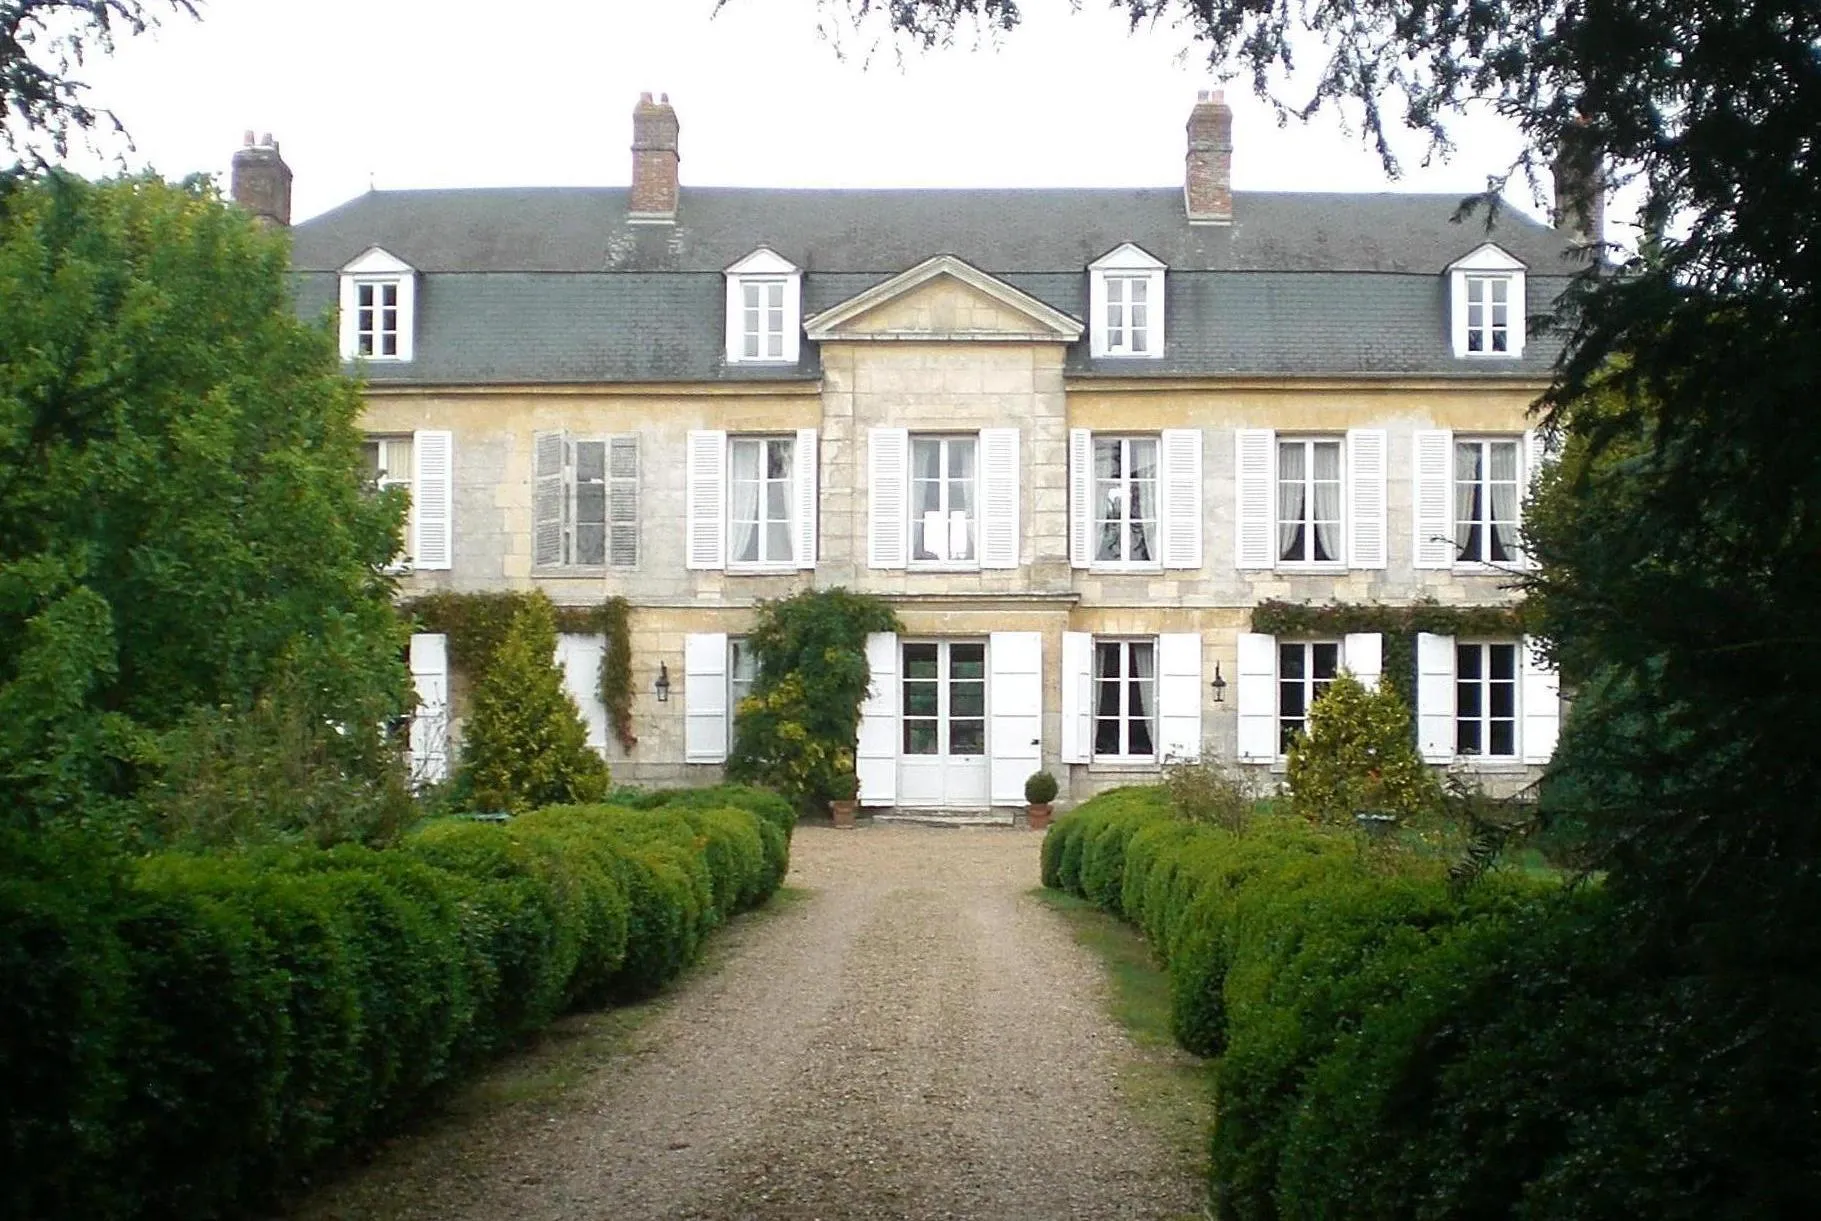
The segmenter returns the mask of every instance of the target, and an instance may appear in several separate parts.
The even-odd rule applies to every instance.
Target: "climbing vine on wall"
[[[488,670],[518,610],[529,600],[543,594],[519,592],[465,593],[446,591],[420,596],[401,605],[401,612],[424,631],[447,635],[450,661],[477,685]],[[629,751],[638,743],[632,727],[630,607],[625,598],[614,596],[595,606],[552,606],[558,633],[605,636],[605,646],[598,680],[600,696],[616,739]]]
[[[1266,600],[1252,610],[1252,631],[1270,635],[1338,638],[1350,633],[1379,633],[1382,638],[1382,675],[1412,710],[1416,707],[1416,636],[1425,633],[1454,636],[1516,636],[1526,632],[1526,611],[1524,603],[1490,606],[1450,606],[1427,600],[1400,606],[1376,604],[1313,604]]]

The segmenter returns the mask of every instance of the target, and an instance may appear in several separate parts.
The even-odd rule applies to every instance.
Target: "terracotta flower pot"
[[[829,803],[834,826],[838,828],[852,828],[856,826],[857,800],[834,800]]]
[[[1032,804],[1027,806],[1028,827],[1033,830],[1043,830],[1047,828],[1051,821],[1053,810],[1053,804]]]

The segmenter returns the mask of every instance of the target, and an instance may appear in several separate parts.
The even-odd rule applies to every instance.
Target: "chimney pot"
[[[1192,224],[1229,224],[1232,218],[1231,179],[1232,138],[1232,111],[1224,100],[1224,90],[1201,91],[1188,119],[1184,190],[1186,216]]]
[[[243,147],[253,147],[255,143],[255,133],[252,129],[248,129],[244,132],[243,143]]]
[[[270,133],[265,134],[263,143],[255,143],[253,130],[245,131],[243,147],[236,151],[232,159],[230,195],[234,202],[267,226],[289,227],[291,214],[292,171],[281,157],[277,142]]]
[[[647,223],[674,223],[679,201],[680,128],[676,114],[665,93],[659,102],[653,102],[651,92],[642,93],[633,114],[632,177],[627,210],[631,219]]]
[[[1587,129],[1587,121],[1581,117],[1564,133],[1552,167],[1555,191],[1552,222],[1557,231],[1567,236],[1577,248],[1598,248],[1604,241],[1604,215],[1607,180],[1602,150]]]

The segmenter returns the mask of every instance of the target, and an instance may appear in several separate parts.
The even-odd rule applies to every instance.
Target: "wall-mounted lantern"
[[[655,692],[660,703],[667,703],[670,695],[671,686],[666,663],[660,661],[660,672],[655,683]]]
[[[1222,675],[1219,661],[1216,660],[1215,674],[1210,684],[1212,689],[1214,702],[1218,704],[1223,703],[1227,684]]]

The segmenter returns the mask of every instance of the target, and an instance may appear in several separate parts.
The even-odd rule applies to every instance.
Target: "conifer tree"
[[[1394,814],[1408,820],[1439,803],[1438,782],[1418,756],[1412,740],[1410,713],[1397,693],[1384,683],[1369,690],[1350,673],[1342,672],[1309,708],[1307,732],[1295,737],[1288,752],[1287,775],[1294,810],[1313,821],[1351,825],[1355,814],[1369,810]]]

